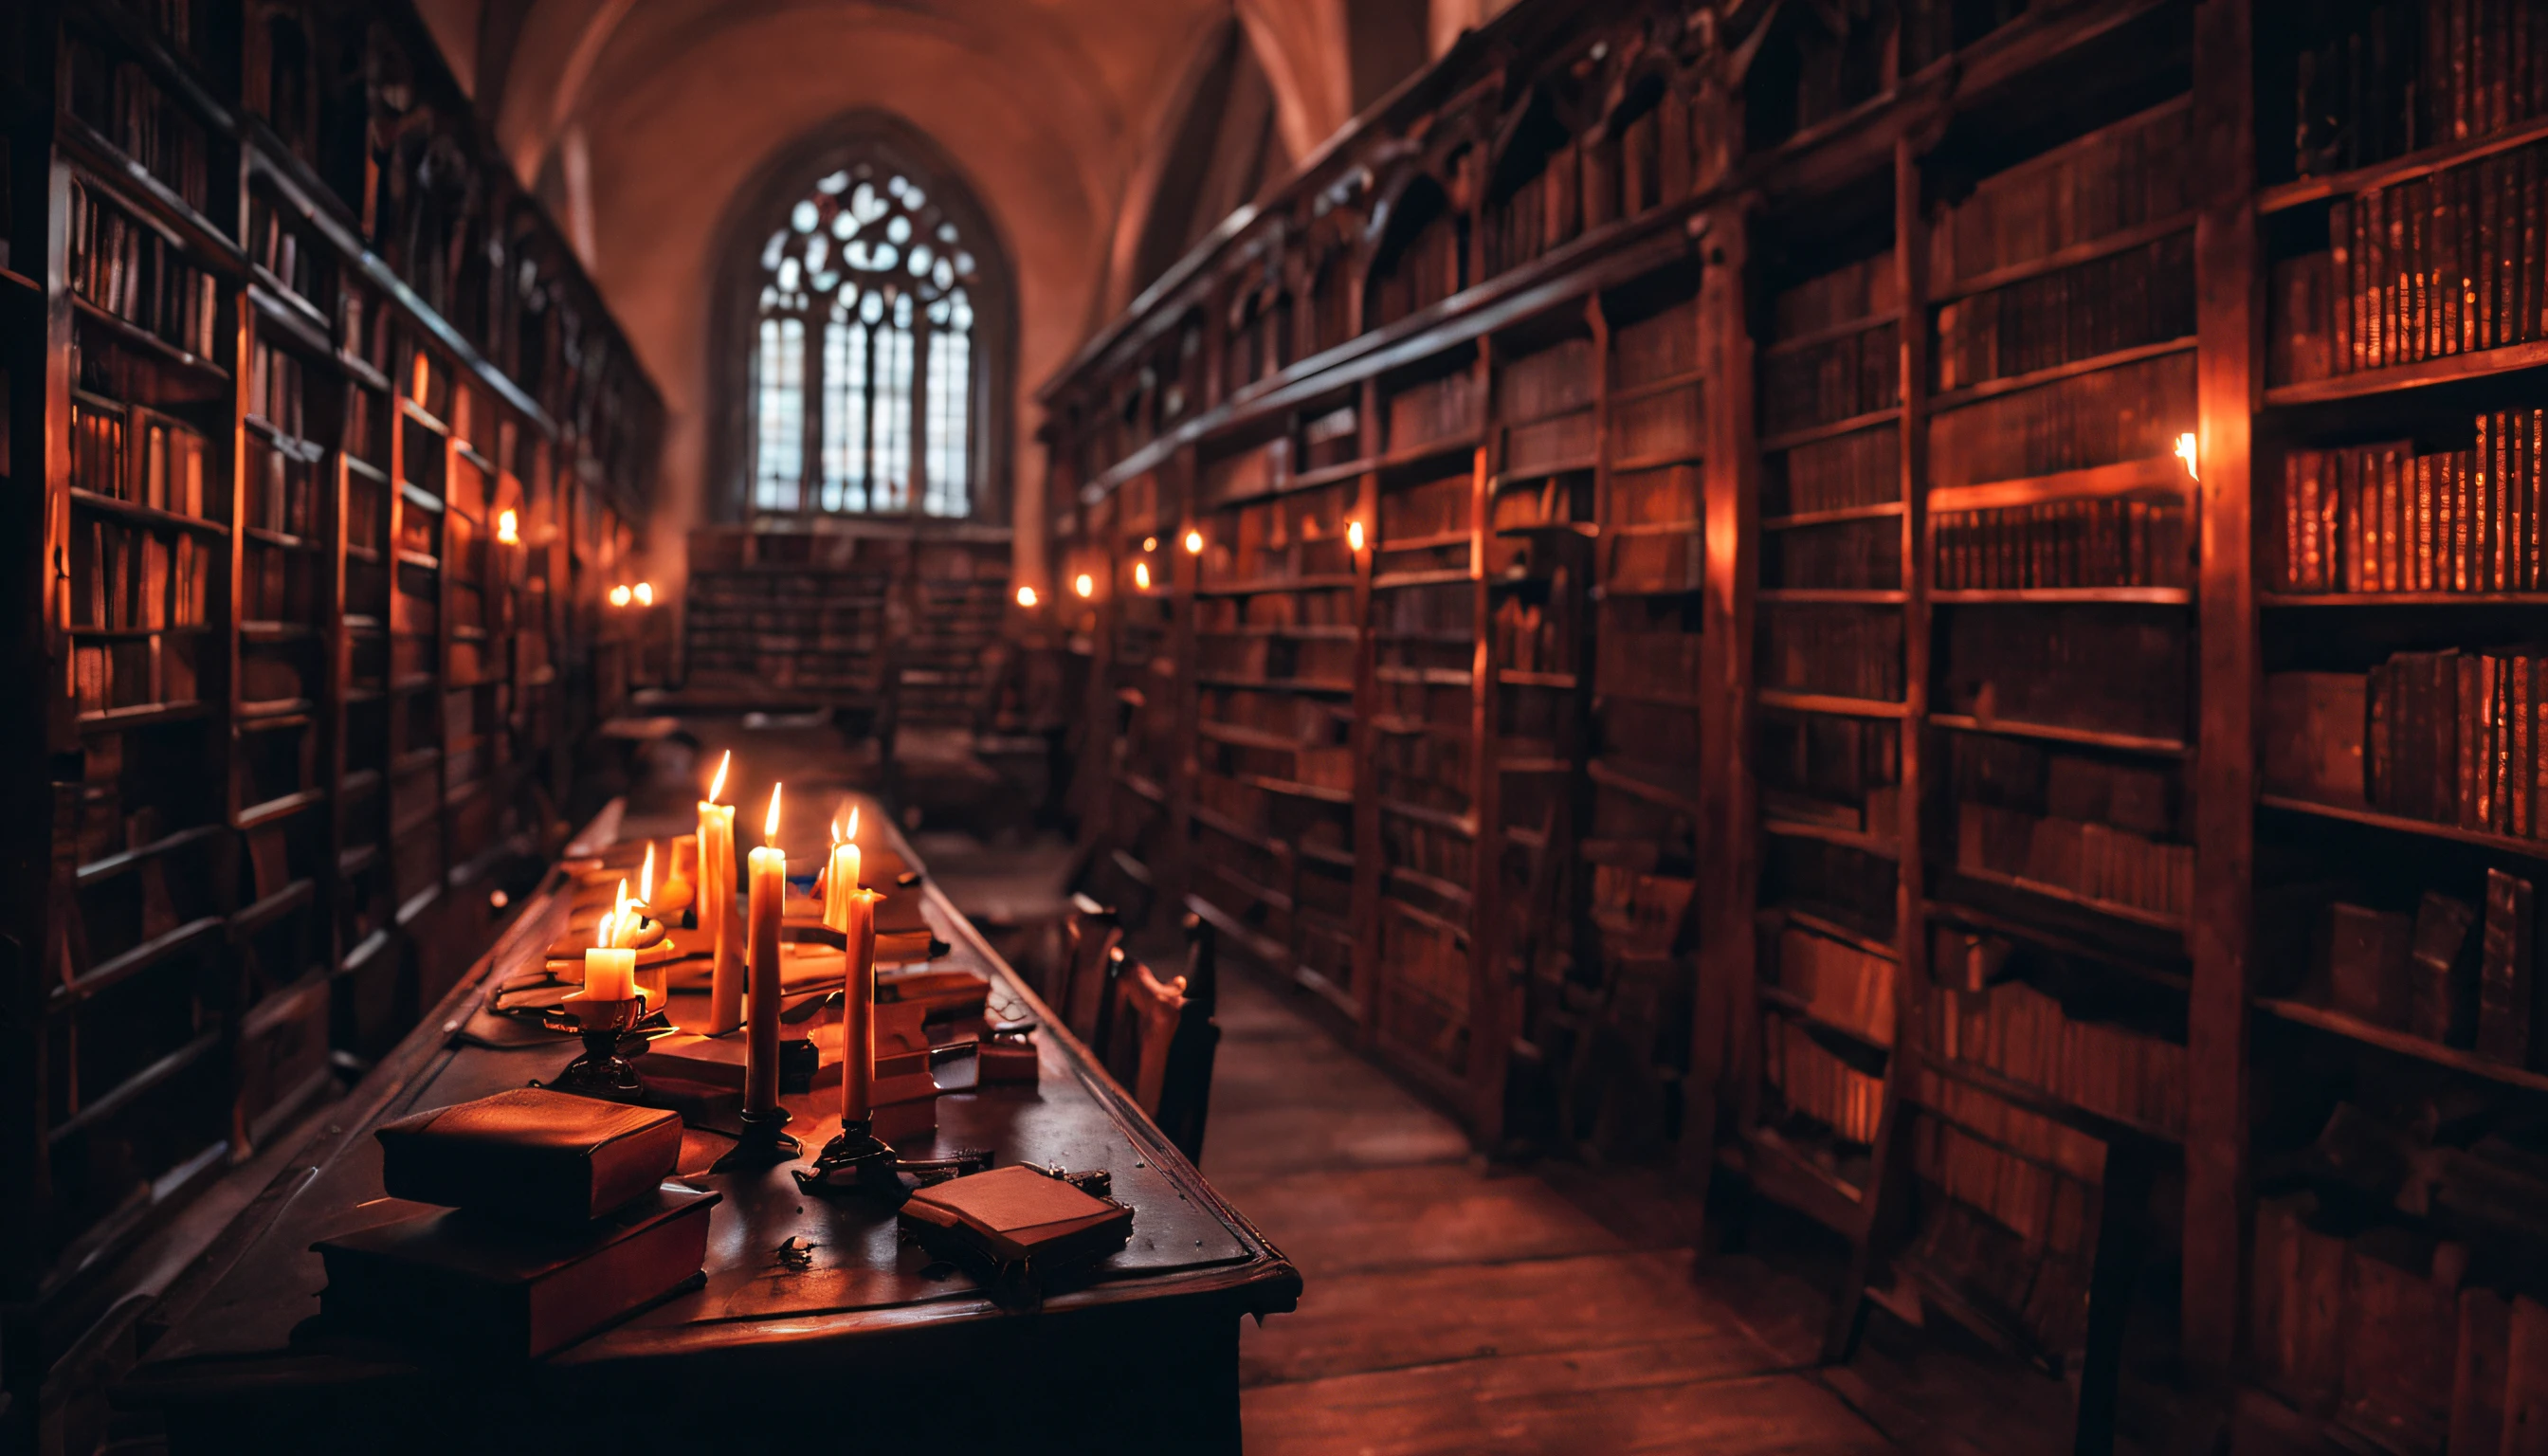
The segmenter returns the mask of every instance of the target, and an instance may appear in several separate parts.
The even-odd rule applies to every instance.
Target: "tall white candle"
[[[751,851],[749,864],[749,957],[751,976],[744,1110],[749,1113],[769,1112],[777,1106],[780,994],[779,951],[785,884],[785,855],[775,844],[780,802],[778,786],[774,785],[764,846]]]
[[[719,1036],[742,1025],[744,991],[743,929],[734,924],[734,808],[714,802],[722,794],[731,761],[731,752],[726,753],[706,798],[698,804],[698,913],[700,929],[709,938],[713,958],[707,1034]]]

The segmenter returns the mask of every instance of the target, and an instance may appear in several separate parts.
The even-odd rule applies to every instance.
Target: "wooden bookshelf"
[[[25,1124],[0,1161],[9,1241],[0,1341],[35,1351],[74,1340],[83,1280],[112,1264],[221,1172],[272,1143],[406,1032],[504,922],[491,894],[560,844],[569,739],[615,706],[573,674],[574,608],[596,604],[607,580],[563,584],[559,551],[579,520],[626,541],[646,501],[660,407],[570,251],[494,154],[425,31],[406,7],[173,5],[143,11],[102,1],[49,8],[15,30],[2,73],[11,181],[0,323],[8,449],[22,603],[20,762],[52,764],[9,814],[17,863],[52,866],[5,911],[22,956],[0,1065],[53,1068],[7,1100]],[[315,76],[309,56],[369,51],[368,63],[414,77],[402,135],[436,136],[436,164],[469,167],[484,208],[416,221],[388,177],[367,213],[362,156],[318,147],[319,123],[350,136],[370,126],[361,70]],[[443,272],[425,258],[484,257],[498,228],[506,268]],[[34,1386],[9,1385],[7,1429],[38,1405]]]
[[[2533,316],[2428,314],[2419,342],[2336,270],[2358,221],[2495,197],[2498,240],[2526,208],[2548,106],[2508,75],[2470,89],[2419,54],[2417,26],[2495,13],[2445,0],[2379,8],[2399,30],[2376,46],[2341,32],[2367,12],[2275,0],[1981,11],[1903,6],[1876,46],[1792,8],[1740,10],[1628,75],[1629,28],[1577,8],[1525,3],[1328,147],[1100,335],[1046,392],[1074,515],[1053,552],[1095,543],[1083,500],[1182,460],[1193,471],[1179,520],[1236,540],[1238,512],[1361,481],[1369,550],[1320,583],[1234,566],[1199,574],[1192,603],[1352,594],[1355,947],[1350,996],[1359,1036],[1463,1116],[1484,1148],[1672,1164],[1694,1183],[1725,1175],[1843,1232],[1852,1244],[1827,1353],[1844,1358],[1869,1291],[1887,1308],[1974,1323],[1977,1333],[2075,1381],[2083,1450],[2112,1430],[2134,1280],[2174,1282],[2179,1355],[2209,1379],[2252,1376],[2262,1178],[2282,1179],[2336,1104],[2403,1058],[2535,1116],[2536,1057],[2513,1064],[2340,1007],[2312,979],[2332,902],[2412,921],[2429,890],[2482,911],[2488,871],[2531,882],[2547,840],[2497,772],[2484,802],[2430,782],[2438,737],[2399,761],[2366,740],[2376,701],[2426,722],[2441,681],[2407,680],[2454,651],[2497,683],[2547,593],[2527,554],[2541,347]],[[1199,318],[1214,349],[1265,285],[1270,258],[1342,214],[1365,228],[1344,328],[1248,347],[1177,421],[1124,422],[1150,350]],[[2468,576],[2384,541],[2407,469],[2430,471],[2434,500],[2509,479],[2519,489],[2486,514],[2489,549],[2451,558]],[[1264,803],[1192,803],[1185,824],[1272,855],[1296,840]],[[1453,427],[1410,439],[1410,396],[1442,379],[1470,380],[1479,406]],[[1992,1202],[1990,1167],[2085,1211],[2055,1228]],[[1575,660],[1518,660],[1507,623],[1566,610]],[[1291,679],[1179,658],[1201,703]],[[2077,1318],[2028,1316],[1991,1279],[2007,1269],[2043,1278]],[[1265,748],[1218,705],[1168,747]],[[1685,397],[1693,438],[1630,440],[1632,415]],[[1363,434],[1313,461],[1304,418],[1349,405]],[[1856,778],[1794,771],[1842,743],[1890,745]],[[1588,98],[1562,137],[1514,113],[1554,88]],[[1790,963],[1866,988],[1866,1017],[1785,978]],[[2520,50],[2503,36],[2456,51],[2470,77]],[[1635,496],[1648,472],[1685,472],[1672,510]],[[1537,360],[1584,397],[1516,394]],[[1862,77],[1831,49],[1865,42],[1885,58]],[[1440,830],[1447,857],[1417,864],[1409,828]],[[1641,999],[1688,1036],[1656,1051]],[[2019,1047],[1937,1045],[1951,1023]],[[2341,782],[2346,764],[2387,763],[2373,783]]]

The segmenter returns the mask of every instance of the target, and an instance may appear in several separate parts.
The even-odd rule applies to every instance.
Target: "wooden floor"
[[[1250,1456],[1509,1452],[1862,1453],[1902,1451],[1808,1366],[1814,1309],[1806,1301],[1752,1298],[1716,1279],[1693,1279],[1691,1255],[1658,1234],[1604,1226],[1540,1177],[1475,1163],[1459,1131],[1255,982],[1226,976],[1219,1019],[1224,1027],[1204,1167],[1213,1182],[1302,1267],[1308,1286],[1299,1312],[1242,1330],[1243,1413]]]

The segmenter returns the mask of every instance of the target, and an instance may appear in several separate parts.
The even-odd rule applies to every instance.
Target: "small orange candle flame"
[[[780,820],[781,784],[774,782],[765,825],[765,845],[775,849],[775,838]]]
[[[718,770],[708,790],[707,799],[712,804],[721,798],[731,761],[731,752],[729,749],[723,756]]]
[[[857,840],[860,810],[855,805],[851,811],[848,822],[847,839],[853,842]]]
[[[2189,431],[2178,436],[2175,445],[2174,453],[2184,464],[2188,477],[2200,483],[2197,461],[2197,436]]]
[[[651,903],[653,899],[653,889],[656,859],[656,846],[651,840],[648,844],[641,871],[638,901],[642,903]]]
[[[1363,524],[1358,520],[1348,521],[1347,528],[1348,543],[1351,550],[1357,552],[1362,550],[1365,538]]]

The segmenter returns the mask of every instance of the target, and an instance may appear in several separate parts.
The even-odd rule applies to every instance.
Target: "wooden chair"
[[[1046,988],[1046,1001],[1073,1034],[1094,1047],[1094,1036],[1109,977],[1110,957],[1119,948],[1124,931],[1115,910],[1082,894],[1074,894],[1065,928],[1065,954],[1057,974]]]
[[[1199,1162],[1208,1119],[1210,1088],[1221,1031],[1213,1019],[1217,979],[1217,935],[1210,923],[1188,916],[1187,971],[1164,982],[1138,960],[1127,963],[1115,981],[1100,1053],[1109,1070],[1189,1159]]]

